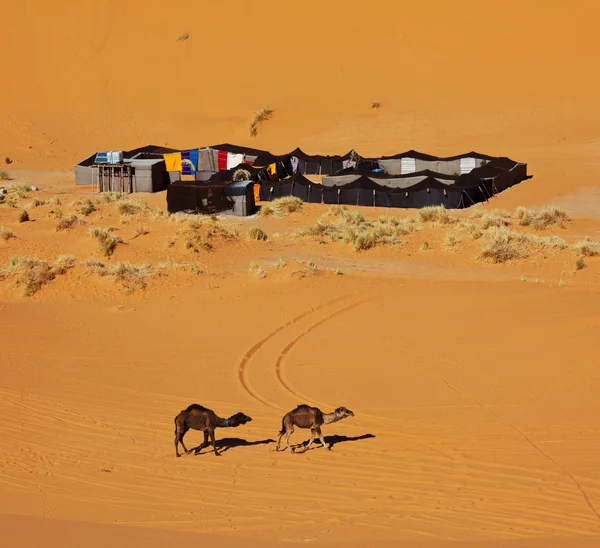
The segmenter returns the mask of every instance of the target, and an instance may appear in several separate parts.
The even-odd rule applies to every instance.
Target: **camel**
[[[214,432],[215,428],[220,427],[237,427],[253,420],[241,412],[239,412],[227,419],[218,417],[215,412],[198,404],[191,404],[189,407],[179,413],[174,419],[175,425],[175,445],[177,458],[181,456],[177,448],[180,442],[186,454],[190,453],[184,444],[183,437],[189,429],[200,430],[204,431],[204,442],[196,449],[196,453],[201,449],[209,445],[208,438],[210,437],[214,450],[215,456],[220,456],[216,446]]]
[[[324,413],[319,409],[315,407],[311,407],[305,404],[301,404],[284,416],[282,420],[282,428],[279,434],[276,451],[280,451],[280,443],[284,434],[286,434],[285,442],[286,448],[290,448],[289,439],[294,430],[294,426],[305,429],[311,428],[311,436],[310,440],[304,449],[307,450],[315,439],[317,434],[323,446],[327,450],[331,450],[325,443],[321,429],[321,425],[333,423],[348,417],[353,417],[354,413],[344,407],[340,407],[331,413]]]

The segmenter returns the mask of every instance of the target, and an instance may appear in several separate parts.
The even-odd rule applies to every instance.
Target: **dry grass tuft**
[[[118,211],[122,215],[134,215],[146,211],[148,207],[146,203],[138,200],[124,199],[119,202],[117,207]]]
[[[213,248],[212,244],[204,239],[201,235],[194,234],[188,236],[185,241],[185,245],[186,249],[190,249],[195,253],[199,253],[200,249],[210,252]]]
[[[16,287],[23,288],[23,294],[26,296],[31,296],[37,292],[45,285],[54,279],[56,276],[64,274],[76,264],[75,257],[68,255],[58,256],[56,261],[51,265],[45,260],[40,259],[36,257],[14,256],[10,258],[9,268],[3,271],[3,277],[14,277]]]
[[[96,274],[102,276],[106,275],[106,267],[103,262],[96,259],[89,259],[83,263],[87,270],[91,274]]]
[[[10,174],[6,171],[0,171],[0,180],[5,180],[3,181],[11,180]]]
[[[486,241],[478,258],[495,263],[504,263],[520,259],[528,256],[518,247],[518,242],[510,231],[496,228],[490,231],[486,236]]]
[[[585,261],[584,261],[583,257],[579,257],[576,261],[575,266],[575,270],[578,271],[583,269],[586,265]]]
[[[89,216],[92,212],[96,211],[97,209],[95,205],[92,201],[88,199],[81,207],[79,211],[81,215],[85,216]]]
[[[50,204],[49,203],[49,201],[41,198],[35,198],[32,203],[32,207],[38,207],[42,206]]]
[[[50,198],[50,202],[52,205],[56,205],[58,206],[62,204],[62,203],[61,199],[57,196],[53,196]]]
[[[462,225],[464,229],[465,228],[471,239],[476,240],[480,238],[483,234],[482,230],[475,224],[469,221],[467,221]]]
[[[56,226],[56,230],[58,231],[71,229],[79,220],[76,215],[72,215],[68,217],[61,217],[59,221]]]
[[[170,270],[174,270],[187,272],[192,273],[196,275],[200,275],[204,273],[203,272],[197,263],[185,263],[173,262],[169,261],[164,263],[159,264],[157,268],[161,271]]]
[[[371,108],[376,109],[382,108],[381,107],[381,103],[379,100],[375,100],[371,102]]]
[[[484,213],[481,218],[481,229],[486,230],[492,227],[503,227],[511,225],[509,214],[503,211],[499,210],[494,210],[489,212]]]
[[[248,231],[247,235],[249,239],[251,239],[261,241],[267,241],[268,239],[267,235],[264,231],[257,227],[253,227]]]
[[[267,277],[267,273],[261,266],[258,262],[252,261],[249,264],[249,271],[255,278],[260,279]]]
[[[302,210],[303,204],[302,200],[296,197],[288,196],[286,197],[278,198],[262,206],[259,212],[260,215],[267,216],[285,217],[292,213],[298,212]]]
[[[600,242],[593,241],[589,237],[577,243],[573,246],[575,250],[579,253],[584,256],[591,257],[600,255]]]
[[[270,119],[274,112],[274,111],[265,106],[255,113],[255,114],[250,125],[249,134],[251,137],[255,137],[258,133],[258,127],[261,123]]]
[[[66,273],[70,269],[74,267],[76,263],[76,258],[72,255],[60,255],[55,261],[52,266],[52,272],[56,275],[62,275]]]
[[[420,251],[427,251],[431,249],[431,247],[428,241],[424,241],[420,247]]]
[[[417,221],[422,222],[436,222],[443,225],[457,222],[456,218],[451,216],[448,210],[442,205],[438,206],[428,206],[418,210],[416,216]]]
[[[550,206],[538,211],[523,207],[516,208],[516,216],[521,226],[530,226],[535,229],[544,229],[556,224],[561,226],[566,222],[571,221],[564,209],[554,206]]]
[[[100,250],[106,257],[110,257],[114,252],[118,244],[124,241],[118,236],[110,233],[110,229],[105,229],[95,226],[91,226],[89,229],[89,233],[91,237],[97,240]]]
[[[148,265],[137,265],[127,262],[118,262],[110,267],[107,271],[107,275],[113,277],[117,283],[118,282],[125,291],[131,293],[138,289],[145,289],[147,285],[147,278],[153,275],[152,268]]]
[[[460,242],[460,238],[455,234],[449,233],[445,235],[444,240],[444,247],[449,248],[455,248]]]
[[[113,203],[119,201],[124,197],[120,194],[115,192],[104,192],[103,194],[102,192],[101,202],[108,203]]]
[[[0,238],[6,241],[16,238],[16,237],[13,231],[9,228],[2,226],[0,226]]]
[[[149,233],[149,231],[146,227],[141,224],[137,224],[135,230],[135,234],[132,239],[145,235]]]
[[[27,210],[23,209],[19,211],[18,220],[19,223],[28,222],[30,219],[29,215]]]

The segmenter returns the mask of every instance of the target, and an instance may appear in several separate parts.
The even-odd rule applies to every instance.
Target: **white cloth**
[[[232,169],[236,167],[244,162],[244,155],[242,154],[238,154],[228,153],[227,158],[227,169]]]

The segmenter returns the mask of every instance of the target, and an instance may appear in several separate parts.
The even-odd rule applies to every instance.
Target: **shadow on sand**
[[[329,448],[331,448],[338,443],[351,442],[374,438],[376,437],[375,435],[369,433],[353,437],[340,435],[324,436],[325,442]],[[309,443],[309,438],[302,443],[292,446],[292,450],[299,453],[304,452],[303,448]],[[320,440],[316,439],[309,450],[317,449],[322,447]]]
[[[223,438],[216,441],[217,450],[222,453],[236,447],[240,447],[262,445],[273,443],[275,443],[275,440],[271,439],[252,441],[248,441],[241,438]],[[196,455],[213,452],[212,443],[207,446],[202,444],[191,449],[190,452]]]

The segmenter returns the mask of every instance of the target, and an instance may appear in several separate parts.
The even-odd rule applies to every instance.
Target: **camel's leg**
[[[305,447],[305,448],[303,449],[308,450],[312,443],[314,442],[315,438],[315,429],[311,428],[311,437],[308,443]]]
[[[209,445],[209,436],[207,431],[204,431],[204,439],[203,443],[198,446],[195,451],[196,456],[201,450]]]
[[[214,431],[215,430],[211,430],[209,433],[214,450],[214,452],[216,456],[220,456],[217,450],[216,445]]]
[[[283,436],[286,432],[285,431],[280,433],[278,438],[277,443],[275,450],[278,451],[280,450],[280,443]]]
[[[316,430],[320,440],[324,448],[329,451],[331,450],[326,444],[320,427],[317,427]]]
[[[183,439],[183,437],[187,431],[187,429],[183,428],[181,429],[177,427],[175,431],[175,441],[176,457],[180,457],[181,456],[178,450],[178,445],[180,442],[186,454],[188,451],[184,444]]]
[[[286,448],[291,450],[290,444],[289,443],[289,439],[290,437],[293,433],[294,432],[294,428],[292,426],[292,428],[286,431],[285,444],[286,442]]]

